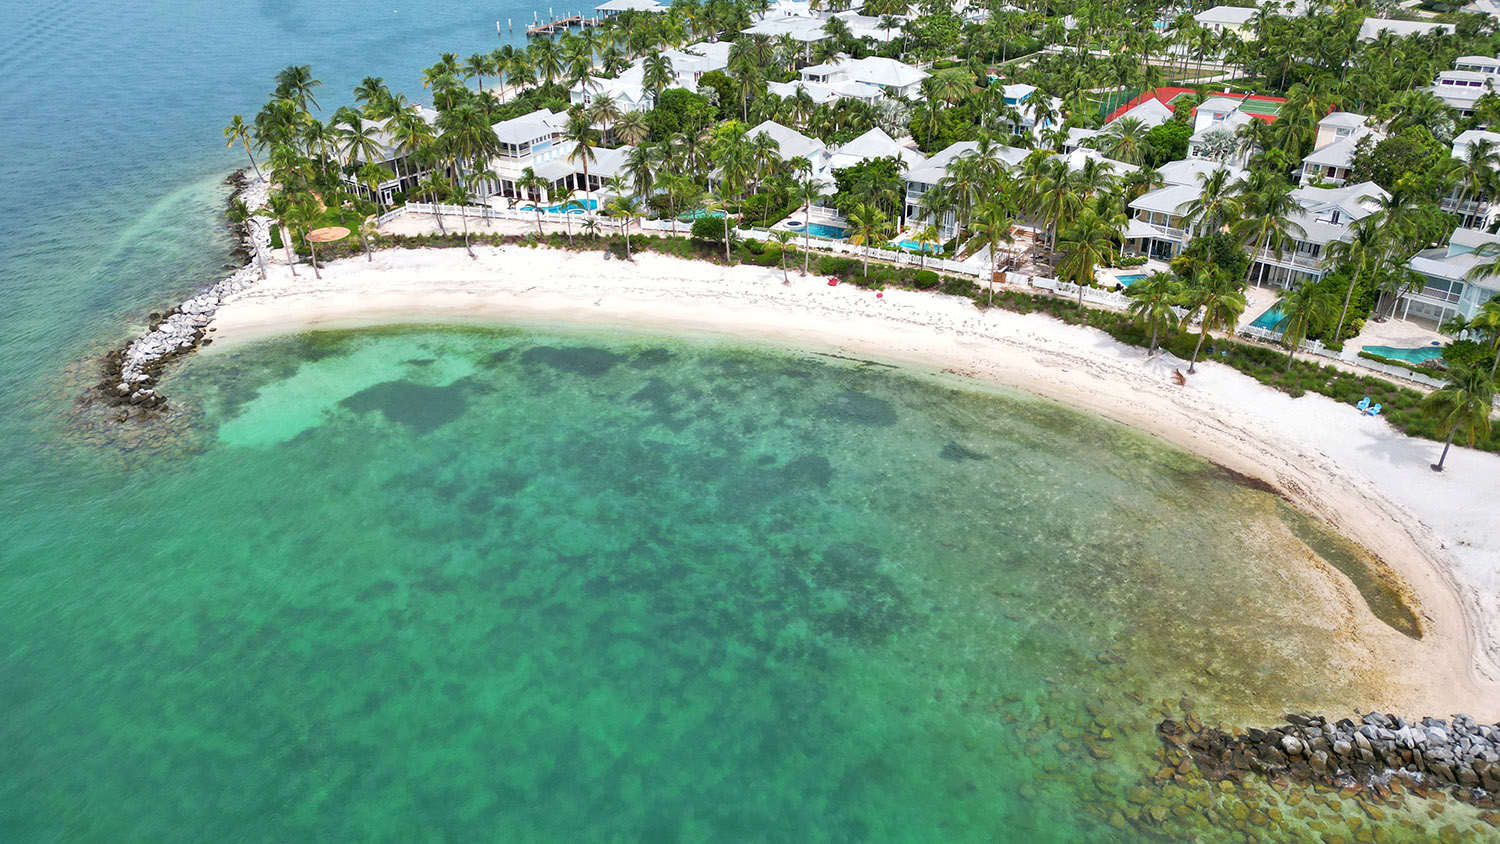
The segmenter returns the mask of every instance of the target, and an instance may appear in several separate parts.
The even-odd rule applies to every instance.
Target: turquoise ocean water
[[[1269,496],[1237,486],[1215,468],[1126,430],[1033,400],[829,355],[555,328],[402,329],[294,337],[186,362],[164,388],[187,411],[164,448],[79,440],[69,411],[93,356],[125,337],[141,315],[212,278],[226,259],[220,180],[241,159],[218,139],[227,114],[253,111],[281,65],[310,61],[331,105],[367,73],[417,95],[416,73],[438,52],[492,48],[495,18],[530,16],[523,8],[282,1],[240,5],[63,3],[8,11],[0,36],[0,142],[8,168],[0,219],[0,747],[0,842],[568,841],[1303,841],[1314,832],[1416,841],[1465,814],[1373,813],[1346,797],[1264,789],[1162,787],[1151,725],[1165,715],[1263,719],[1348,698],[1382,677],[1342,667],[1323,627],[1294,611],[1305,573],[1305,529]]]

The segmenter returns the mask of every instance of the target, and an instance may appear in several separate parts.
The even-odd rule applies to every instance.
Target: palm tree
[[[1495,378],[1497,370],[1500,365],[1500,295],[1496,295],[1481,305],[1475,315],[1468,323],[1468,327],[1473,330],[1483,331],[1487,337],[1491,353],[1493,357],[1490,372],[1491,379]]]
[[[637,111],[631,111],[622,115],[615,123],[613,128],[618,141],[624,144],[639,146],[649,137],[650,130],[644,115]]]
[[[1259,172],[1238,183],[1236,188],[1242,199],[1244,217],[1231,225],[1231,235],[1238,241],[1251,247],[1251,257],[1243,284],[1249,284],[1260,251],[1269,251],[1279,260],[1288,242],[1306,235],[1304,228],[1292,218],[1301,212],[1301,207],[1291,195],[1292,185],[1284,179],[1269,173]]]
[[[809,270],[810,246],[810,209],[822,196],[828,185],[826,181],[813,178],[809,175],[796,185],[793,192],[795,200],[802,204],[804,208],[804,261],[801,275],[806,276]]]
[[[599,95],[594,97],[589,104],[586,114],[592,123],[601,126],[604,139],[608,140],[610,128],[624,115],[618,103],[613,97]]]
[[[608,204],[607,211],[613,216],[621,217],[620,230],[625,247],[626,259],[632,261],[630,238],[628,229],[635,216],[640,212],[641,204],[639,197],[626,193],[616,193]],[[611,178],[609,186],[611,190],[629,190],[620,176]]]
[[[1282,316],[1274,328],[1282,332],[1282,342],[1287,346],[1289,353],[1284,371],[1289,371],[1297,348],[1308,335],[1326,326],[1333,316],[1334,294],[1320,284],[1308,282],[1301,285],[1279,300],[1277,307],[1281,308]]]
[[[306,194],[295,200],[292,206],[292,221],[310,250],[311,263],[315,273],[315,277],[320,279],[321,275],[316,254],[316,243],[308,238],[308,234],[317,227],[322,218],[322,209],[315,198],[310,194]]]
[[[542,217],[541,192],[550,188],[550,182],[536,174],[532,167],[526,167],[515,183],[517,191],[524,196],[528,192],[534,190],[538,193],[533,201],[533,209],[536,213],[537,232],[538,236],[542,236]]]
[[[660,53],[654,53],[644,58],[642,62],[642,83],[644,88],[652,94],[652,107],[655,108],[659,103],[661,92],[672,85],[676,80],[675,74],[670,57]]]
[[[320,81],[312,78],[310,65],[288,66],[275,76],[276,90],[274,95],[295,101],[303,112],[308,111],[309,102],[315,110],[322,110],[313,96],[313,90],[321,85]]]
[[[990,271],[988,283],[987,304],[992,304],[994,276],[997,271],[1001,243],[1013,244],[1014,240],[1012,229],[1014,220],[999,201],[990,200],[981,204],[975,212],[971,225],[972,236],[968,244],[970,248],[984,247],[989,250]]]
[[[452,185],[447,179],[436,173],[432,173],[416,187],[418,194],[426,197],[431,204],[432,213],[440,234],[446,234],[439,207],[442,201],[452,195]]]
[[[936,224],[930,222],[916,228],[912,235],[919,248],[920,269],[925,269],[925,258],[929,247],[941,243],[940,233]]]
[[[882,242],[890,236],[892,223],[880,209],[863,202],[848,214],[849,230],[848,243],[862,248],[862,275],[868,279],[868,264],[869,250],[874,244]]]
[[[1192,311],[1202,311],[1199,336],[1189,365],[1188,374],[1195,373],[1196,360],[1210,331],[1217,329],[1227,335],[1232,332],[1248,304],[1240,284],[1212,264],[1201,269],[1188,285],[1184,302]]]
[[[633,194],[645,198],[652,196],[655,187],[656,163],[654,150],[646,147],[634,147],[626,154],[624,171],[631,178]]]
[[[1469,447],[1490,436],[1495,387],[1493,379],[1480,369],[1457,364],[1449,364],[1444,387],[1428,395],[1423,401],[1423,410],[1437,420],[1439,432],[1447,437],[1438,463],[1431,464],[1432,471],[1443,472],[1447,454],[1455,437],[1461,430]]]
[[[1173,307],[1183,295],[1183,285],[1171,274],[1156,272],[1127,288],[1125,294],[1132,299],[1128,310],[1138,324],[1143,323],[1150,327],[1151,335],[1148,356],[1155,353],[1161,333],[1169,331],[1177,326],[1179,318]]]
[[[267,200],[266,209],[274,222],[280,229],[288,263],[293,277],[299,277],[296,268],[296,257],[292,247],[291,235],[292,227],[295,223],[297,210],[294,202],[290,196],[283,192],[271,193]]]
[[[1094,282],[1096,268],[1109,262],[1115,254],[1119,231],[1107,220],[1096,213],[1093,208],[1087,208],[1076,221],[1061,233],[1058,248],[1063,252],[1058,265],[1059,277],[1078,285],[1078,303],[1081,308],[1083,302],[1083,289]]]
[[[1042,170],[1035,194],[1036,198],[1035,210],[1046,222],[1048,252],[1056,251],[1059,247],[1059,229],[1063,221],[1076,213],[1082,204],[1082,199],[1074,189],[1074,184],[1065,161],[1054,157]]]
[[[222,131],[226,141],[226,147],[232,146],[237,142],[242,144],[251,161],[258,178],[263,178],[250,147],[250,130],[244,121],[242,115],[237,114],[232,117],[230,124]]]
[[[1108,125],[1100,137],[1103,142],[1101,151],[1109,158],[1135,165],[1141,164],[1145,154],[1145,136],[1148,128],[1139,118],[1123,117]]]
[[[598,134],[581,108],[576,108],[569,112],[569,118],[563,134],[563,138],[574,143],[574,148],[568,155],[568,161],[573,162],[581,161],[583,173],[583,188],[586,198],[591,191],[590,179],[588,169],[588,164],[596,159],[595,147],[598,141]]]
[[[1384,249],[1384,240],[1377,216],[1373,215],[1355,222],[1350,230],[1351,238],[1337,240],[1329,244],[1328,251],[1329,259],[1338,265],[1348,269],[1350,276],[1332,340],[1340,341],[1342,329],[1356,285],[1363,276],[1367,266],[1373,269],[1374,265],[1369,263],[1371,258],[1378,258],[1378,254]]]
[[[771,239],[780,245],[781,249],[780,261],[783,272],[784,286],[790,286],[786,262],[786,252],[788,245],[794,241],[795,237],[795,233],[784,230],[772,230],[770,234]]]
[[[1199,192],[1196,198],[1184,204],[1181,209],[1184,228],[1196,228],[1206,234],[1218,233],[1227,221],[1241,217],[1241,207],[1235,183],[1230,182],[1231,170],[1222,166],[1210,172],[1198,174]]]
[[[703,195],[703,209],[707,214],[721,213],[723,217],[723,223],[725,254],[726,263],[732,263],[730,248],[729,203],[726,197],[713,189]]]

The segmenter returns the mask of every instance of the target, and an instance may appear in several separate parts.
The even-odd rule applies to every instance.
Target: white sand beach
[[[1427,635],[1414,643],[1375,619],[1348,581],[1330,570],[1328,598],[1347,607],[1347,632],[1370,646],[1371,659],[1391,660],[1392,687],[1376,702],[1392,712],[1500,716],[1500,456],[1455,448],[1445,474],[1429,471],[1441,445],[1411,438],[1320,395],[1293,399],[1212,361],[1180,387],[1172,381],[1171,369],[1097,331],[1065,325],[1045,316],[977,310],[964,299],[898,290],[875,292],[795,274],[784,287],[780,269],[723,267],[647,253],[628,264],[596,252],[574,253],[543,248],[475,246],[477,261],[460,250],[389,250],[332,263],[318,281],[306,265],[294,280],[285,265],[273,265],[269,279],[231,297],[215,316],[210,355],[265,336],[317,329],[399,323],[540,322],[735,337],[806,349],[833,350],[1015,387],[1140,428],[1281,491],[1296,504],[1378,555],[1415,593]]]

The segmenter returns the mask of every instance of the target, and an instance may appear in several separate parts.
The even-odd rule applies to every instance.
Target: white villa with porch
[[[1423,279],[1423,287],[1403,292],[1396,311],[1399,318],[1435,327],[1453,316],[1473,317],[1481,305],[1500,293],[1500,275],[1491,274],[1472,280],[1467,278],[1468,272],[1477,265],[1490,262],[1500,256],[1500,235],[1459,227],[1453,232],[1448,246],[1420,251],[1405,264]]]

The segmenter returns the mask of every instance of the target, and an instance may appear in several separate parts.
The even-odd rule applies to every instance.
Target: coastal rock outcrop
[[[241,250],[251,256],[250,263],[168,311],[150,314],[148,330],[125,346],[107,354],[99,391],[107,403],[150,409],[163,407],[166,399],[156,390],[156,380],[166,362],[212,341],[205,336],[213,316],[224,299],[251,286],[260,278],[259,257],[270,251],[270,220],[263,216],[253,216],[240,228]],[[236,186],[234,197],[242,200],[252,212],[265,205],[269,192],[269,181],[262,177],[249,177],[242,171],[231,176],[229,181]]]
[[[1358,720],[1330,721],[1324,717],[1288,714],[1285,724],[1273,728],[1228,732],[1201,724],[1190,724],[1170,719],[1160,722],[1157,731],[1164,744],[1188,754],[1207,778],[1238,781],[1250,774],[1320,781],[1333,786],[1364,788],[1380,793],[1396,776],[1408,780],[1417,794],[1423,789],[1451,789],[1459,799],[1485,809],[1500,808],[1500,725],[1482,724],[1461,713],[1447,720],[1428,717],[1409,722],[1399,716],[1371,712]]]

